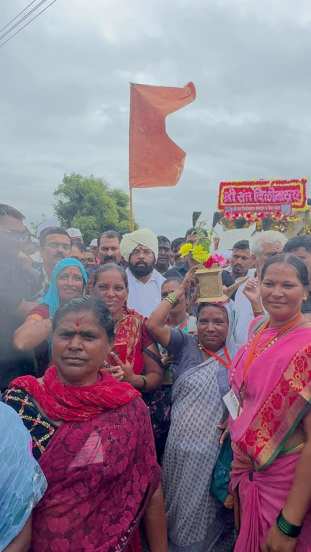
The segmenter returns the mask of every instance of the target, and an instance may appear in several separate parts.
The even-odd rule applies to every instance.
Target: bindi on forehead
[[[71,312],[66,315],[60,322],[60,326],[63,328],[74,330],[80,329],[84,327],[96,324],[96,321],[92,313],[88,312],[74,312],[76,313]]]
[[[77,328],[81,328],[81,327],[85,322],[89,323],[90,321],[89,317],[89,313],[78,313],[75,317],[73,321],[74,326]]]

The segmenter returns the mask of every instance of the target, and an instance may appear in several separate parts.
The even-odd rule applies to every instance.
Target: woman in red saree
[[[231,434],[234,457],[232,473],[232,487],[239,499],[240,509],[240,529],[235,548],[235,552],[304,552],[311,551],[311,479],[310,474],[311,452],[311,326],[301,313],[301,305],[307,293],[308,279],[307,268],[301,260],[292,256],[279,255],[272,258],[264,265],[261,276],[261,293],[263,304],[270,317],[261,323],[247,345],[238,352],[231,371],[231,386],[235,396],[231,406]]]
[[[108,263],[99,267],[95,275],[94,286],[94,295],[102,299],[108,307],[115,322],[115,334],[110,361],[112,373],[119,381],[130,383],[143,393],[143,398],[150,410],[151,419],[156,443],[157,454],[160,462],[163,452],[162,438],[167,432],[167,425],[169,418],[170,406],[167,402],[167,396],[162,386],[164,373],[159,352],[156,344],[146,328],[146,321],[142,315],[127,307],[128,289],[127,275],[122,267],[113,263]]]
[[[128,285],[126,273],[122,267],[113,263],[108,263],[99,267],[96,273],[94,283],[94,295],[104,301],[110,311],[115,324],[115,333],[110,361],[116,366],[112,373],[120,380],[126,381],[142,391],[153,391],[162,383],[163,372],[157,347],[153,339],[148,333],[144,317],[135,311],[127,307]],[[122,364],[121,368],[119,360]]]
[[[53,363],[42,378],[38,379],[28,376],[14,380],[6,395],[6,402],[16,409],[32,436],[34,452],[48,481],[48,490],[34,513],[32,552],[123,552],[141,552],[139,529],[140,520],[144,519],[147,541],[152,552],[167,552],[165,519],[160,483],[160,471],[156,461],[152,432],[148,413],[138,391],[128,384],[119,382],[108,373],[106,364],[114,329],[114,323],[106,306],[99,300],[84,298],[73,300],[59,310],[53,320]]]

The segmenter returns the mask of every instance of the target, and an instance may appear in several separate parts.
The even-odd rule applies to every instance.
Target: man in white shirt
[[[161,300],[161,286],[165,279],[155,268],[158,255],[158,240],[156,235],[149,229],[140,229],[129,234],[125,234],[121,241],[120,248],[122,256],[128,263],[127,271],[129,290],[129,294],[127,303],[128,307],[135,310],[147,318],[159,304]]]
[[[252,265],[252,259],[249,242],[248,240],[241,240],[234,244],[232,249],[231,264],[230,271],[234,280],[235,281],[248,275]]]
[[[235,296],[234,306],[235,316],[235,340],[238,346],[242,346],[247,342],[248,338],[248,328],[255,315],[254,316],[252,305],[247,297],[244,292],[247,282],[244,282],[238,289]]]
[[[120,251],[120,247],[121,237],[120,233],[114,230],[109,230],[101,234],[98,240],[98,256],[101,264],[114,263],[122,265],[122,260]]]

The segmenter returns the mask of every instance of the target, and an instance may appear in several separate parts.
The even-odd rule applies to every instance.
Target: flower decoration
[[[213,255],[214,263],[221,267],[225,267],[227,263],[226,259],[222,255],[216,254]]]
[[[224,267],[226,265],[226,261],[224,257],[220,255],[216,254],[212,255],[210,255],[208,259],[203,263],[204,267],[208,269],[212,268],[214,266],[220,267]]]
[[[193,244],[189,242],[182,245],[181,246],[179,250],[179,253],[181,257],[185,257],[189,255],[189,253],[191,253],[193,249]]]
[[[202,265],[207,268],[211,268],[212,266],[216,266],[224,267],[226,264],[226,260],[220,255],[211,253],[212,246],[214,235],[213,230],[205,230],[205,223],[201,223],[195,227],[194,233],[196,237],[196,242],[194,243],[189,242],[182,245],[179,250],[180,257],[186,257],[191,254],[192,259],[198,264]]]
[[[308,206],[302,209],[297,210],[295,209],[289,214],[284,213],[281,208],[274,211],[261,210],[260,205],[255,211],[244,211],[240,213],[236,211],[224,211],[220,220],[220,222],[225,230],[246,227],[255,222],[257,232],[270,229],[277,230],[286,233],[290,231],[291,233],[295,232],[295,224],[302,223],[303,227],[297,228],[298,235],[302,234],[311,233],[310,216],[311,210]],[[244,219],[245,224],[242,225]]]
[[[187,257],[189,254],[195,262],[199,264],[203,264],[209,258],[214,234],[212,230],[205,229],[205,222],[201,222],[195,226],[193,233],[196,239],[194,243],[190,242],[184,244],[180,247],[179,251],[180,257]]]
[[[198,243],[193,246],[192,253],[192,258],[197,262],[201,264],[202,264],[207,261],[210,256],[210,252],[206,250],[202,244]]]

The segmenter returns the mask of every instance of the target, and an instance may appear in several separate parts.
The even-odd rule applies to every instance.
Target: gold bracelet
[[[175,292],[171,292],[163,299],[172,305],[173,307],[178,303],[178,299]]]

